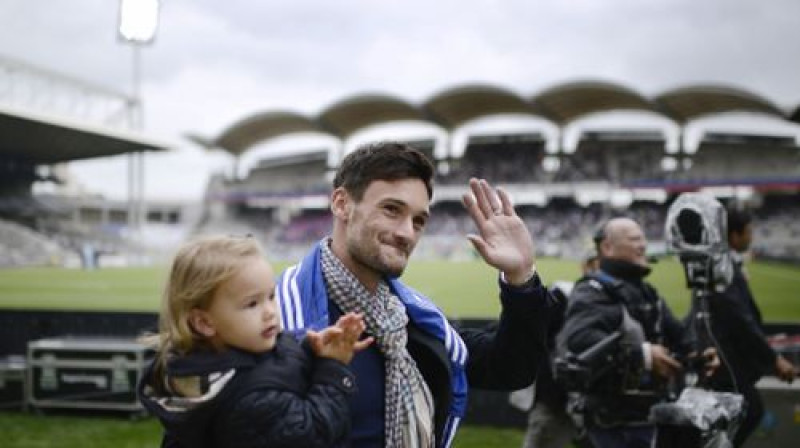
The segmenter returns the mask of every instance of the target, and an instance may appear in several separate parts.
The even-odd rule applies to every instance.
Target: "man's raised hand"
[[[485,180],[472,178],[469,183],[471,192],[463,195],[462,199],[464,205],[478,229],[478,234],[471,234],[466,236],[486,262],[504,273],[507,282],[514,285],[519,285],[530,279],[534,272],[534,245],[531,235],[521,218],[516,214],[509,196],[502,188],[495,189]]]

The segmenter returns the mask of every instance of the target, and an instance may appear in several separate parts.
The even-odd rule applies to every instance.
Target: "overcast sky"
[[[688,84],[721,83],[755,92],[787,110],[800,106],[800,0],[396,0],[276,1],[266,0],[163,0],[157,42],[142,50],[142,92],[145,108],[145,132],[175,145],[173,153],[147,157],[146,197],[195,199],[201,197],[207,174],[226,161],[221,155],[209,155],[181,137],[190,132],[213,137],[238,120],[260,111],[280,109],[314,115],[337,100],[357,93],[384,93],[419,103],[444,89],[466,83],[491,83],[528,96],[552,86],[577,79],[598,79],[626,85],[649,97]],[[131,48],[119,42],[116,35],[118,4],[117,0],[0,0],[0,54],[130,93],[132,82]],[[71,170],[88,189],[116,198],[126,197],[124,158],[75,163]]]

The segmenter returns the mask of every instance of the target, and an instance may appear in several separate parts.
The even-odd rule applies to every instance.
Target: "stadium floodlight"
[[[158,26],[160,0],[120,0],[119,29],[119,36],[126,41],[137,44],[147,44],[152,42],[155,37]]]
[[[142,130],[144,122],[144,113],[141,102],[141,75],[140,50],[144,45],[151,44],[155,37],[158,26],[159,18],[160,0],[120,0],[118,31],[119,40],[131,45],[133,58],[132,70],[133,90],[132,94],[131,127],[136,130]],[[130,153],[128,159],[128,195],[129,201],[128,222],[132,237],[137,239],[144,219],[144,151]]]

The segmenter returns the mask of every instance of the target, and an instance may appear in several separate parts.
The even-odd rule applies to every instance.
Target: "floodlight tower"
[[[131,45],[133,58],[132,69],[132,85],[130,125],[133,130],[141,131],[144,126],[144,114],[141,97],[141,60],[140,51],[143,46],[151,44],[154,40],[158,26],[160,4],[160,0],[120,0],[118,36],[121,41]],[[144,220],[144,151],[129,154],[128,163],[128,224],[132,234],[138,235]]]

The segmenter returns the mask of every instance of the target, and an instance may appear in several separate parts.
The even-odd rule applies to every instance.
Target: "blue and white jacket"
[[[321,247],[322,241],[299,263],[290,267],[282,273],[277,283],[276,292],[283,329],[299,338],[303,336],[308,329],[318,331],[330,325],[328,309],[329,300],[322,273],[321,256]],[[467,347],[457,331],[453,328],[442,312],[427,298],[395,279],[389,279],[390,288],[404,304],[409,318],[423,330],[444,343],[451,366],[451,401],[450,412],[443,430],[441,447],[448,447],[467,408],[467,380],[465,368],[468,356]]]
[[[531,384],[541,363],[547,357],[546,330],[554,302],[536,273],[525,285],[517,287],[506,284],[502,279],[498,280],[502,311],[495,327],[487,328],[468,328],[454,329],[443,313],[429,299],[395,279],[387,279],[390,287],[403,303],[410,320],[426,337],[442,345],[441,362],[449,364],[446,369],[450,372],[449,390],[438,389],[433,393],[448,394],[441,404],[449,402],[449,409],[441,408],[437,412],[447,412],[446,418],[437,417],[436,432],[437,447],[443,448],[449,447],[458,426],[466,411],[468,387],[510,391],[526,387]],[[321,266],[321,243],[318,243],[302,261],[286,270],[279,276],[276,292],[283,328],[300,339],[308,329],[320,330],[330,325],[329,301]]]

